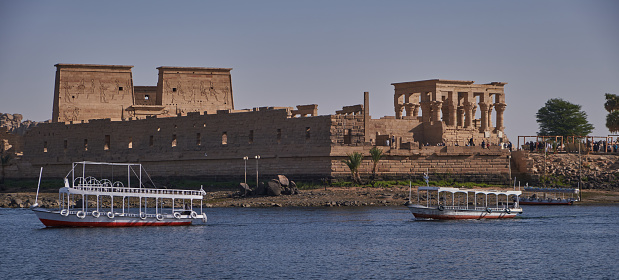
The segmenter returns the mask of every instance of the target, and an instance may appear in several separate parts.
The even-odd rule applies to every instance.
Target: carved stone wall
[[[231,80],[230,72],[232,68],[210,68],[188,67],[159,67],[159,78],[157,86],[157,99],[161,101],[160,105],[166,106],[174,115],[183,114],[190,112],[204,112],[202,111],[214,112],[218,110],[234,110]]]
[[[119,120],[124,117],[125,109],[133,104],[133,86],[131,70],[132,66],[112,65],[63,64],[56,64],[56,79],[52,117],[52,122],[66,122],[107,118]]]
[[[233,101],[230,68],[176,67],[159,67],[159,78],[157,86],[133,86],[131,66],[113,65],[67,64],[57,64],[56,79],[52,117],[52,122],[78,122],[99,119],[121,120],[126,119],[138,119],[156,115],[170,117],[196,112],[224,110],[234,110]]]

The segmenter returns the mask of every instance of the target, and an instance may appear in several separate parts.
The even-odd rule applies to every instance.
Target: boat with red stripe
[[[207,217],[203,210],[202,202],[205,191],[201,188],[197,190],[187,190],[156,188],[147,188],[145,183],[155,186],[150,177],[141,164],[88,162],[73,162],[71,170],[64,179],[64,187],[59,189],[59,199],[60,207],[56,209],[48,209],[39,207],[37,202],[33,205],[32,210],[46,227],[119,227],[142,226],[183,226],[207,222]],[[89,175],[96,174],[106,174],[114,178],[114,174],[126,174],[126,178],[116,181],[105,179],[98,179]]]
[[[416,219],[432,219],[445,220],[468,219],[498,219],[513,218],[523,212],[519,205],[518,198],[522,191],[475,190],[466,188],[440,187],[421,186],[417,188],[418,202],[414,203],[409,199],[407,206]]]

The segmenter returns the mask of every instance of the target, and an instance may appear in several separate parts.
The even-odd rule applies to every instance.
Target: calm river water
[[[180,227],[45,229],[32,212],[24,209],[0,209],[0,279],[125,279],[148,278],[167,279],[190,278],[213,279],[446,279],[518,279],[522,278],[553,279],[619,279],[619,206],[528,206],[523,215],[513,220],[429,221],[415,221],[406,207],[320,208],[210,208],[208,225]]]

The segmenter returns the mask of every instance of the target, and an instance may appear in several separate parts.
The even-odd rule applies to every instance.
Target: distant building
[[[159,77],[157,86],[133,86],[131,66],[116,65],[56,64],[56,80],[54,94],[54,103],[52,117],[52,122],[70,122],[109,118],[115,121],[145,118],[147,116],[175,116],[192,112],[226,110],[233,109],[233,101],[230,68],[170,67],[159,67]]]
[[[432,173],[461,180],[506,182],[509,176],[507,151],[500,149],[499,143],[509,141],[504,133],[505,83],[475,84],[471,81],[435,80],[395,83],[394,106],[396,115],[373,119],[369,114],[369,93],[364,93],[363,104],[345,106],[334,114],[318,116],[316,104],[291,107],[269,107],[235,110],[233,101],[230,68],[160,67],[157,86],[133,86],[131,66],[57,64],[56,81],[52,123],[40,124],[15,141],[19,141],[20,155],[7,170],[7,177],[36,177],[41,165],[49,176],[60,176],[73,161],[141,162],[156,176],[185,176],[208,177],[220,180],[238,180],[244,173],[243,157],[248,156],[253,162],[255,156],[260,155],[258,162],[259,173],[267,177],[282,173],[293,179],[315,179],[346,178],[350,173],[341,160],[354,151],[369,155],[370,146],[382,147],[386,155],[379,165],[378,174],[386,178],[408,178],[411,173],[417,177],[427,170]],[[363,175],[371,173],[371,161],[367,157],[360,170]],[[483,141],[492,144],[489,149],[483,149],[478,145]],[[471,141],[478,146],[466,147]]]

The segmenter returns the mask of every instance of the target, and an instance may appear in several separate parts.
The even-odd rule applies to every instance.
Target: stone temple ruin
[[[433,80],[393,83],[395,116],[372,118],[369,113],[370,94],[365,92],[361,104],[345,106],[333,114],[318,116],[316,104],[287,107],[263,107],[248,109],[234,109],[230,68],[174,67],[159,67],[159,78],[156,86],[133,86],[131,66],[103,65],[57,64],[52,121],[29,128],[23,136],[0,130],[0,138],[8,143],[2,152],[16,155],[4,171],[8,178],[36,178],[42,165],[45,176],[60,177],[72,161],[140,162],[156,176],[187,176],[236,181],[244,175],[244,157],[249,157],[248,172],[256,172],[257,165],[261,176],[268,178],[282,174],[302,180],[318,180],[348,178],[349,170],[341,161],[349,153],[360,152],[368,156],[371,146],[378,146],[386,153],[378,166],[378,175],[384,178],[417,178],[428,170],[436,176],[472,181],[505,182],[509,179],[509,152],[500,145],[509,141],[504,133],[505,83],[476,84],[472,81]],[[367,156],[360,169],[362,176],[369,175],[373,166]],[[481,148],[481,142],[490,144],[490,148]]]

